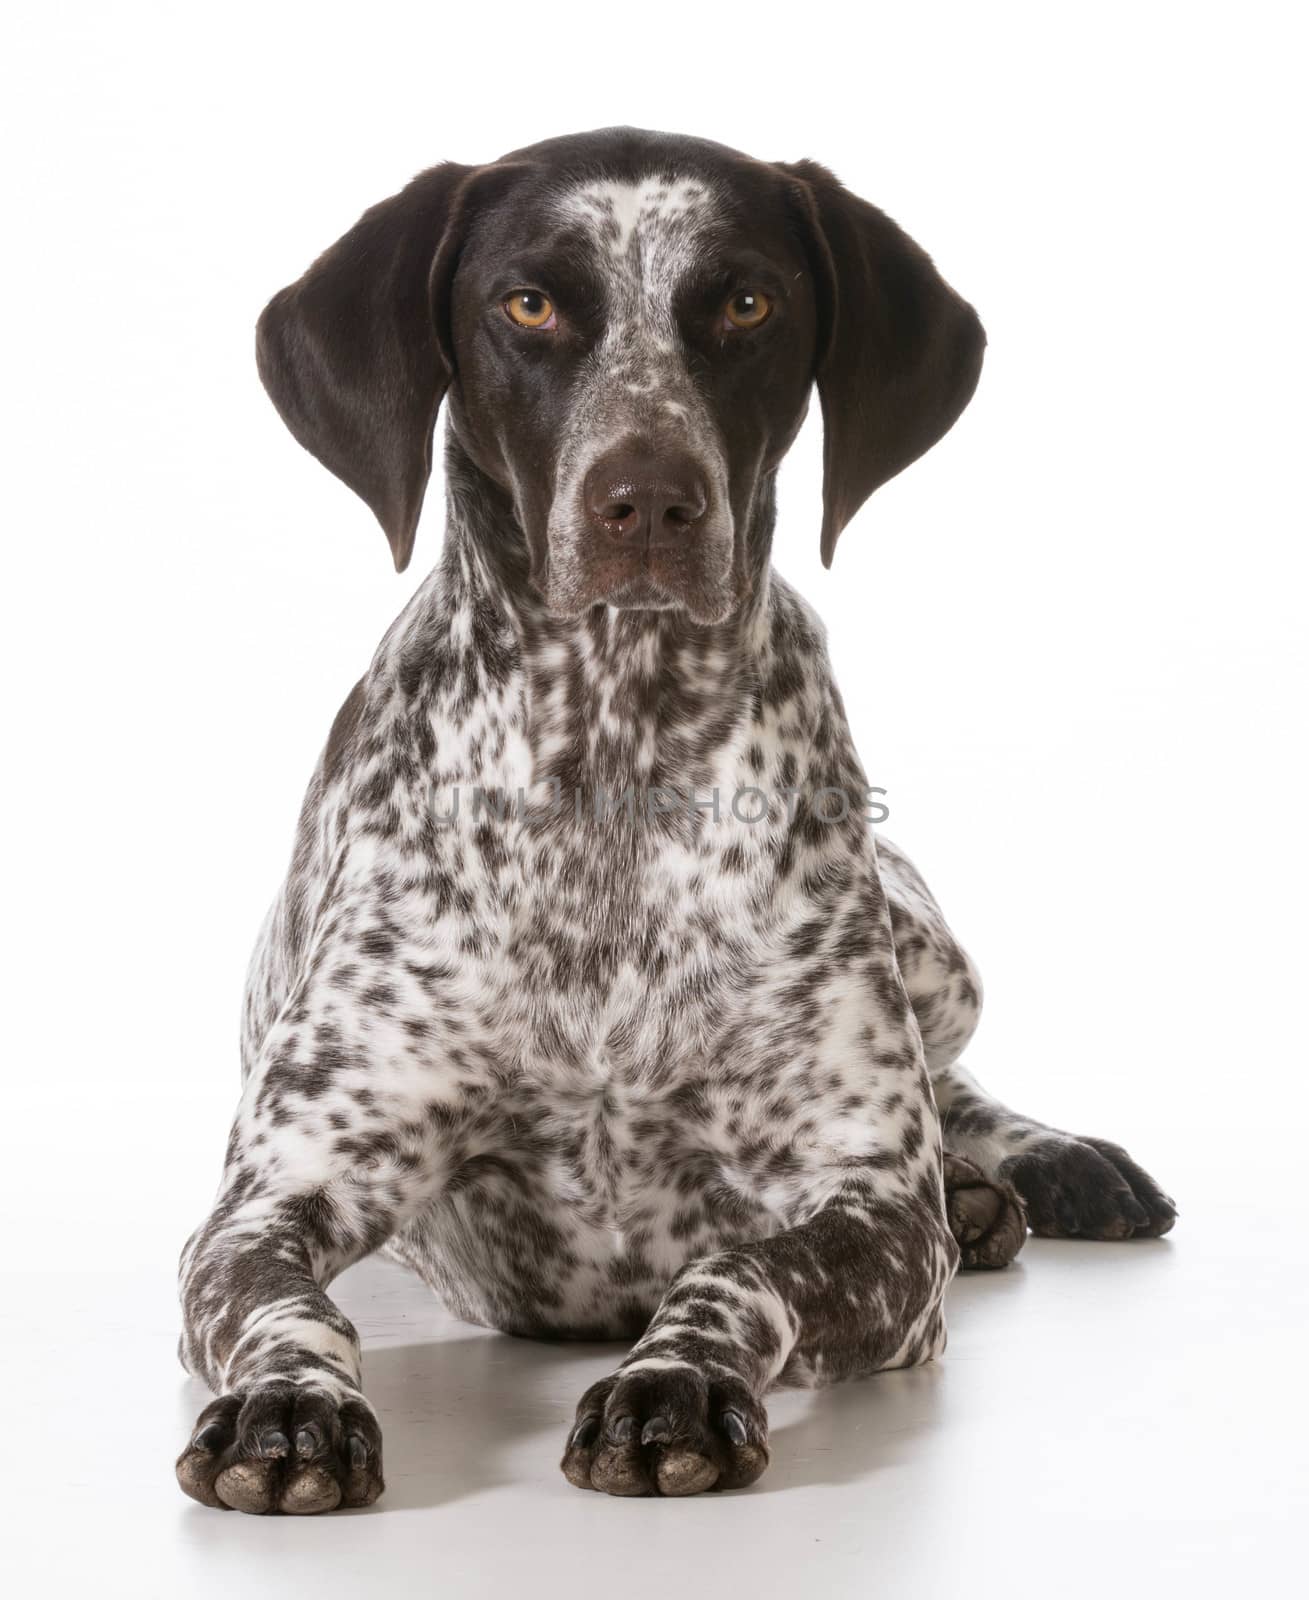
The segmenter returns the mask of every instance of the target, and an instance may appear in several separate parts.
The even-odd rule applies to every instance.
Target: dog
[[[982,1004],[977,974],[912,864],[869,825],[868,790],[813,611],[771,568],[776,474],[817,387],[824,427],[822,561],[870,494],[942,438],[974,393],[986,343],[978,317],[902,230],[816,163],[767,163],[697,139],[620,128],[546,141],[481,167],[440,164],[370,211],[262,313],[256,347],[262,381],[293,436],[376,513],[399,571],[410,561],[443,400],[448,529],[440,563],[405,608],[336,717],[302,809],[289,874],[252,958],[243,1022],[243,1090],[216,1204],[181,1256],[182,1361],[215,1392],[176,1466],[181,1488],[206,1506],[303,1513],[371,1504],[383,1490],[381,1428],[361,1388],[360,1341],[326,1291],[346,1266],[378,1250],[414,1269],[460,1317],[517,1335],[636,1341],[615,1371],[582,1395],[561,1462],[570,1483],[614,1495],[685,1495],[752,1484],[769,1463],[766,1392],[928,1362],[944,1348],[943,1297],[956,1267],[1002,1267],[1032,1231],[1103,1240],[1164,1234],[1175,1206],[1119,1146],[1058,1131],[1000,1106],[959,1065]]]

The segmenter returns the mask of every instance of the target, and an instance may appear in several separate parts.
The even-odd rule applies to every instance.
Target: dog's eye
[[[530,290],[516,290],[503,301],[504,309],[511,320],[519,326],[535,330],[552,329],[557,323],[553,304],[542,292]]]
[[[728,303],[724,313],[727,326],[738,330],[747,331],[760,327],[768,318],[772,310],[772,302],[769,297],[757,291],[742,291],[733,296]]]

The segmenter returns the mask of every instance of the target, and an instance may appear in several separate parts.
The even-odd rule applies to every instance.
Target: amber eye
[[[772,310],[772,302],[769,297],[757,291],[743,291],[738,293],[728,302],[725,312],[726,323],[733,328],[746,331],[758,328],[768,319]]]
[[[553,304],[542,292],[531,290],[516,290],[503,301],[504,309],[511,320],[522,328],[539,329],[554,328],[556,321]]]

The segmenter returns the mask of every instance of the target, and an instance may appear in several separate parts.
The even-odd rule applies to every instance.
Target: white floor
[[[616,1589],[631,1600],[682,1584],[749,1595],[939,1597],[1273,1595],[1293,1586],[1304,1510],[1303,1292],[1286,1265],[1304,1257],[1299,1236],[1237,1206],[1188,1209],[1172,1239],[1119,1246],[1032,1241],[1014,1269],[960,1279],[951,1290],[951,1346],[940,1364],[822,1392],[773,1398],[773,1467],[752,1491],[685,1501],[618,1501],[570,1489],[555,1467],[575,1399],[614,1362],[614,1348],[534,1345],[455,1323],[399,1268],[368,1262],[340,1281],[338,1298],[365,1335],[367,1383],[385,1426],[388,1493],[372,1510],[304,1520],[214,1513],[187,1502],[173,1484],[172,1461],[205,1395],[174,1362],[176,1316],[168,1275],[116,1274],[90,1250],[86,1271],[7,1279],[12,1310],[6,1403],[6,1564],[19,1567],[17,1594],[172,1596],[513,1596],[552,1597]]]

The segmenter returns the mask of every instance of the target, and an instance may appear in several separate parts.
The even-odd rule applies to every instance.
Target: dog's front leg
[[[182,1489],[206,1505],[250,1511],[316,1512],[373,1502],[383,1489],[380,1428],[361,1390],[360,1348],[356,1331],[325,1293],[337,1274],[384,1243],[435,1193],[448,1166],[457,1087],[451,1074],[415,1061],[411,1039],[395,1036],[375,1014],[356,1036],[344,1037],[340,1018],[311,1029],[300,1015],[297,1026],[276,1026],[246,1087],[229,1144],[223,1184],[215,1208],[183,1250],[180,1277],[184,1322],[181,1356],[189,1371],[205,1380],[218,1397],[203,1411],[176,1468]]]
[[[927,1361],[944,1346],[942,1300],[959,1255],[942,1212],[940,1194],[889,1190],[883,1173],[856,1168],[838,1179],[827,1201],[804,1223],[769,1239],[723,1250],[691,1263],[675,1278],[647,1330],[617,1371],[584,1394],[563,1460],[563,1472],[575,1485],[619,1495],[680,1495],[748,1485],[762,1473],[769,1461],[763,1396],[776,1381],[814,1384]]]

